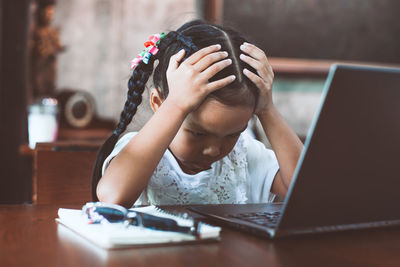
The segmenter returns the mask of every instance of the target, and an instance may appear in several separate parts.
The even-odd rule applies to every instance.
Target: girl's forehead
[[[253,107],[245,105],[240,105],[228,106],[212,98],[208,98],[195,110],[188,115],[185,121],[186,126],[201,130],[218,135],[227,135],[239,132],[243,130],[247,127],[247,124],[253,114]]]

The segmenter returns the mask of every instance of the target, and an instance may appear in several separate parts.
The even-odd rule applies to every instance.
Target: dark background
[[[395,0],[267,0],[225,0],[223,14],[225,25],[232,25],[254,41],[271,57],[284,57],[322,59],[332,59],[392,63],[400,63],[400,1]]]
[[[18,203],[26,201],[30,198],[30,168],[31,162],[28,158],[19,156],[19,145],[27,142],[26,102],[27,86],[27,53],[29,6],[30,0],[0,0],[0,107],[0,203]]]

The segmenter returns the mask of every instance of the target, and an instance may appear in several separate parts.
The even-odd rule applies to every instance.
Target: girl
[[[272,201],[274,196],[284,197],[290,184],[302,147],[300,140],[283,119],[272,102],[272,86],[274,74],[263,51],[248,42],[235,31],[200,21],[193,21],[183,25],[176,31],[171,31],[155,44],[146,42],[149,52],[134,60],[134,70],[129,80],[127,99],[116,130],[101,148],[94,168],[92,189],[93,199],[127,206],[146,204],[187,204],[252,203]],[[116,143],[118,138],[131,121],[141,101],[146,82],[152,73],[155,60],[159,62],[153,73],[154,86],[150,93],[150,102],[154,114],[139,132],[128,133]],[[274,152],[265,148],[263,144],[250,137],[244,130],[253,113],[259,118]]]

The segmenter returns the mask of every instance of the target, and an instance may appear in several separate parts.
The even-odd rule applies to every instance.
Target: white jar
[[[28,111],[28,124],[29,146],[33,150],[37,142],[52,142],[57,139],[58,129],[58,104],[56,99],[52,98],[43,98],[38,102],[29,106]]]

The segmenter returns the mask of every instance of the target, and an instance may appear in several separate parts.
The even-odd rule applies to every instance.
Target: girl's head
[[[217,44],[221,44],[221,51],[227,51],[229,55],[228,58],[232,59],[232,64],[215,75],[210,81],[217,80],[233,74],[237,77],[234,82],[225,87],[213,92],[209,96],[227,105],[234,105],[243,104],[251,106],[255,106],[255,101],[258,95],[258,89],[248,78],[243,75],[243,69],[246,68],[253,70],[254,69],[239,59],[240,51],[240,45],[247,40],[233,30],[216,25],[214,25],[197,20],[187,23],[182,26],[175,32],[170,32],[167,36],[178,40],[171,43],[167,39],[165,43],[167,46],[156,55],[159,62],[154,71],[153,81],[155,87],[159,89],[165,99],[168,95],[169,91],[166,75],[170,57],[184,48],[186,52],[184,60],[198,50],[211,45]]]
[[[248,105],[227,105],[211,97],[209,97],[195,110],[188,114],[169,146],[170,151],[172,152],[181,168],[185,173],[194,174],[210,168],[211,164],[223,158],[232,150],[240,135],[247,127],[248,122],[253,113],[253,107]]]
[[[254,110],[258,96],[258,89],[243,73],[244,67],[254,72],[253,68],[239,59],[240,51],[240,45],[247,40],[236,32],[230,29],[200,21],[192,21],[181,26],[178,30],[169,32],[160,42],[158,46],[159,52],[155,55],[150,57],[148,64],[141,62],[134,70],[129,80],[127,98],[117,128],[100,150],[95,165],[92,182],[92,198],[97,201],[96,192],[96,187],[101,175],[101,171],[104,160],[112,150],[119,136],[131,121],[142,99],[142,95],[146,84],[153,71],[154,61],[159,61],[154,71],[153,80],[157,93],[151,96],[151,102],[153,110],[168,97],[169,89],[166,74],[170,58],[182,49],[186,51],[184,60],[200,49],[215,44],[221,44],[221,51],[227,51],[233,63],[215,75],[210,81],[217,80],[232,75],[236,76],[236,80],[227,86],[212,92],[198,109],[189,114],[170,146],[171,151],[178,160],[183,170],[187,172],[197,172],[208,167],[213,162],[221,158],[230,152],[237,140],[242,130],[244,130]]]

